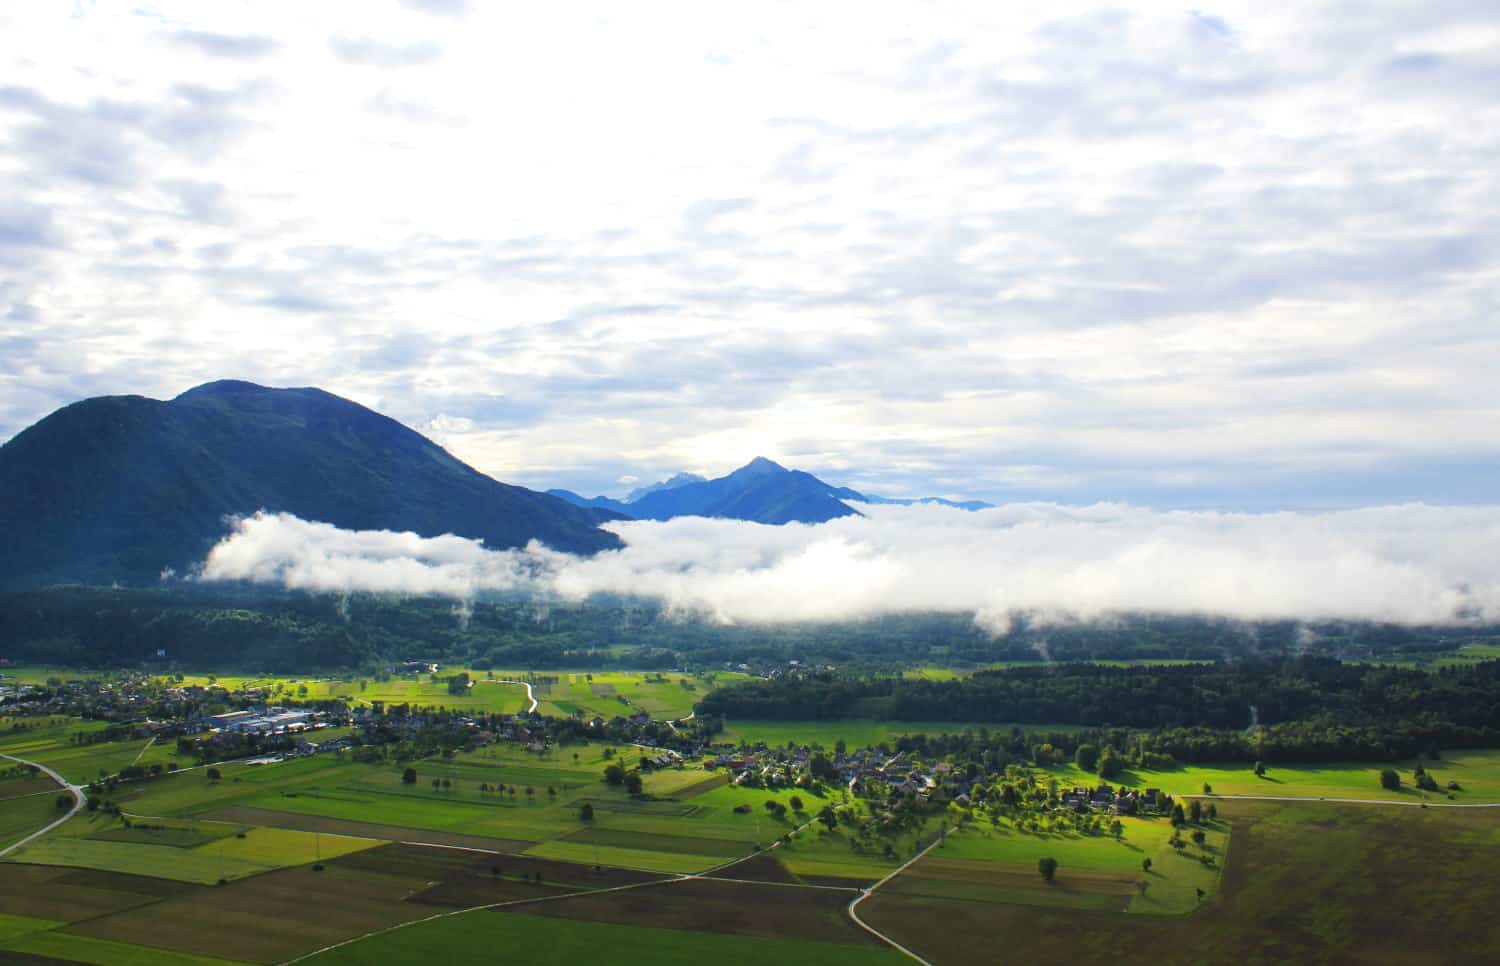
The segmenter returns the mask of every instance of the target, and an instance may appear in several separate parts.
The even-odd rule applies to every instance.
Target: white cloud
[[[699,518],[610,524],[627,546],[583,559],[533,545],[522,551],[495,552],[464,538],[346,531],[280,514],[241,519],[202,567],[202,580],[246,580],[326,592],[374,591],[448,595],[468,599],[488,591],[520,591],[577,600],[595,594],[644,595],[727,622],[823,621],[914,611],[973,612],[982,624],[1001,631],[1018,611],[1051,619],[1098,619],[1121,613],[1207,614],[1243,619],[1340,619],[1420,623],[1500,620],[1500,564],[1492,552],[1500,538],[1500,507],[1453,508],[1410,505],[1313,514],[1162,513],[1119,504],[1074,507],[1051,504],[1013,504],[974,514],[935,506],[869,506],[867,514],[818,525],[773,526]]]

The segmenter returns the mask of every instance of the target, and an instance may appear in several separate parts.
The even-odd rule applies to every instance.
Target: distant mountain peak
[[[728,475],[734,477],[745,474],[785,473],[789,472],[784,466],[768,458],[761,456],[757,456],[748,463]]]
[[[625,498],[623,502],[630,503],[640,499],[652,493],[676,488],[694,483],[704,482],[706,478],[690,472],[680,472],[665,480],[632,490]]]

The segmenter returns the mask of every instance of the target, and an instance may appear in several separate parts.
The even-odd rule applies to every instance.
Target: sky
[[[166,398],[213,378],[324,388],[387,412],[502,481],[616,495],[684,469],[717,476],[759,454],[877,494],[1236,512],[1495,503],[1500,450],[1500,10],[1493,2],[1094,4],[588,4],[153,2],[0,5],[0,441],[74,399],[123,392]]]

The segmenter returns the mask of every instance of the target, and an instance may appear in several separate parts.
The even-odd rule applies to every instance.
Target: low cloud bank
[[[1048,504],[1014,504],[976,513],[931,506],[869,506],[868,516],[781,527],[703,518],[611,523],[626,547],[585,559],[533,544],[522,551],[491,551],[475,540],[375,531],[349,531],[283,514],[262,513],[235,520],[232,531],[206,558],[197,579],[267,583],[311,591],[440,594],[466,600],[486,591],[520,591],[575,600],[602,593],[656,597],[676,609],[704,612],[726,622],[834,620],[916,611],[974,612],[980,624],[1004,632],[1016,612],[1068,620],[1093,620],[1128,612],[1213,615],[1239,619],[1362,620],[1428,624],[1500,621],[1500,507],[1434,507],[1419,504],[1311,514],[1160,512],[1119,504],[1073,507]]]

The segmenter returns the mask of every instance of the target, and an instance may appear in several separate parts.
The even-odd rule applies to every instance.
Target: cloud
[[[404,45],[384,43],[368,38],[337,35],[329,40],[330,48],[338,59],[349,64],[368,67],[393,68],[430,64],[441,58],[441,49],[433,44],[423,43]]]
[[[195,49],[210,56],[242,60],[255,60],[272,54],[279,46],[273,38],[256,35],[236,35],[194,30],[181,30],[170,34],[170,40],[174,44]]]
[[[723,622],[831,621],[894,613],[940,611],[973,613],[980,624],[1002,633],[1019,612],[1046,620],[1097,620],[1124,613],[1209,615],[1246,620],[1354,620],[1430,624],[1500,620],[1500,564],[1491,552],[1500,538],[1500,507],[1458,508],[1410,505],[1310,514],[1162,513],[1122,504],[1015,504],[972,513],[935,506],[866,507],[866,515],[815,525],[772,526],[701,518],[611,524],[625,548],[582,559],[534,544],[521,551],[490,552],[477,541],[448,536],[427,540],[408,533],[350,532],[280,514],[261,514],[236,521],[232,532],[207,556],[200,580],[251,581],[320,592],[397,592],[470,598],[488,591],[516,591],[579,600],[598,594],[657,597],[674,609],[703,613]]]

